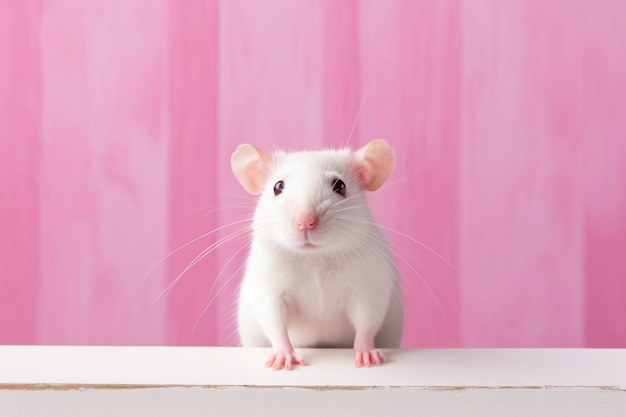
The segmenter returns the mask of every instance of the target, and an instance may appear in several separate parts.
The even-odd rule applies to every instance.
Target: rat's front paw
[[[368,367],[376,365],[380,365],[385,363],[385,359],[382,351],[376,349],[372,349],[366,350],[355,349],[355,367]]]
[[[269,358],[264,365],[267,367],[272,367],[273,370],[282,370],[280,369],[290,370],[292,367],[292,365],[304,365],[304,361],[302,357],[293,350],[280,350],[276,351],[273,351]]]

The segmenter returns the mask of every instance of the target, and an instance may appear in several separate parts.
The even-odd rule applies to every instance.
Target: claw
[[[385,359],[384,355],[381,350],[375,349],[362,351],[360,350],[355,350],[355,367],[359,368],[362,367],[368,367],[376,365],[380,365],[385,363]]]
[[[265,363],[265,367],[270,367],[274,370],[279,370],[283,369],[288,370],[292,369],[292,365],[304,365],[304,360],[300,355],[293,351],[281,351],[277,352],[272,352],[269,358]]]

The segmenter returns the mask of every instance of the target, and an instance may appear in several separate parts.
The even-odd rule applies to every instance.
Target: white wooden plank
[[[0,416],[110,416],[114,415],[141,416],[285,416],[405,416],[434,415],[447,417],[472,416],[514,417],[518,416],[583,417],[623,417],[626,404],[624,392],[588,388],[546,389],[485,389],[439,390],[418,388],[336,389],[321,390],[291,387],[260,388],[240,387],[214,388],[192,387],[150,388],[134,389],[46,389],[38,391],[26,390],[0,390]]]
[[[192,416],[209,415],[303,415],[415,415],[426,413],[444,416],[626,416],[626,350],[614,349],[488,349],[392,350],[386,351],[390,363],[377,368],[357,369],[353,367],[351,350],[329,350],[301,349],[309,365],[288,372],[262,368],[268,349],[177,347],[84,347],[0,346],[0,416],[46,415],[51,416],[82,415]]]
[[[357,370],[353,365],[352,351],[348,349],[300,349],[308,365],[289,372],[278,372],[262,367],[269,349],[256,349],[205,347],[73,347],[51,346],[2,346],[0,350],[0,384],[178,385],[249,386],[337,386],[360,387],[383,386],[422,387],[482,387],[505,386],[515,387],[544,386],[585,387],[589,386],[626,387],[626,350],[618,349],[472,349],[390,350],[386,351],[389,362],[383,366]]]

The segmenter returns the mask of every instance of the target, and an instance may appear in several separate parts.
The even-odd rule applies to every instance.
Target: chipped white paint
[[[151,347],[82,347],[0,346],[0,416],[44,415],[134,415],[138,416],[263,415],[416,415],[421,412],[446,416],[518,416],[626,416],[626,350],[545,349],[449,350],[386,350],[390,362],[381,368],[353,369],[351,350],[301,350],[309,364],[289,372],[275,372],[262,367],[267,349]]]

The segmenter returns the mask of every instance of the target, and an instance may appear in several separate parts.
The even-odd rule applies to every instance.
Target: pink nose
[[[295,223],[296,227],[300,230],[309,230],[314,229],[317,223],[317,219],[313,214],[307,213],[295,219]]]

